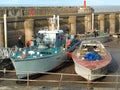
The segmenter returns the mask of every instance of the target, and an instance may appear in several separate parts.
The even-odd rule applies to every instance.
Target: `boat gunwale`
[[[53,54],[45,56],[38,57],[34,58],[25,58],[21,59],[17,60],[19,59],[15,60],[14,58],[10,57],[11,60],[16,62],[27,61],[33,60],[44,59],[49,57],[53,57],[53,55],[55,56],[61,54],[62,53],[66,53],[64,52],[61,51],[61,52]]]
[[[92,70],[90,71],[100,69],[100,66],[99,68],[91,69],[88,68],[80,64],[78,64],[77,62],[73,60],[75,64],[76,64],[76,63],[81,66],[87,69],[88,70]],[[110,64],[111,61],[111,59],[111,57],[109,61],[110,61],[110,62],[107,62],[109,63],[103,66],[104,68],[106,65]],[[93,61],[88,61],[91,62],[95,62]]]

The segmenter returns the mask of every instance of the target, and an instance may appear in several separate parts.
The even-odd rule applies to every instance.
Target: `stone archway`
[[[104,31],[108,33],[110,32],[110,22],[107,20],[105,20],[105,30]]]
[[[79,33],[80,34],[84,34],[85,32],[85,25],[82,23],[77,23],[76,30],[77,35]]]
[[[69,26],[66,24],[63,25],[62,26],[61,24],[60,29],[64,31],[64,33],[69,33],[70,29],[69,31]]]

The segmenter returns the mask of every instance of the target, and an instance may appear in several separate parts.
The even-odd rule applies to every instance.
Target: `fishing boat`
[[[63,40],[59,38],[63,35],[63,31],[61,30],[57,30],[53,31],[40,31],[38,32],[39,34],[44,36],[42,40],[36,45],[32,47],[26,47],[21,50],[18,50],[11,54],[13,55],[10,56],[10,60],[11,59],[15,69],[16,73],[16,74],[18,77],[19,78],[23,78],[27,76],[27,75],[31,75],[37,73],[50,71],[51,70],[62,64],[64,61],[65,63],[65,61],[67,57],[66,52],[62,49],[63,41]]]
[[[106,50],[104,46],[100,41],[94,40],[85,40],[83,41],[82,41],[78,49],[75,50],[72,55],[72,58],[74,62],[75,68],[75,72],[79,75],[87,80],[91,81],[99,78],[102,77],[107,74],[107,72],[108,66],[111,61],[112,58],[111,57],[110,53]]]
[[[100,32],[97,30],[98,31],[98,35],[96,36],[92,33],[90,32],[86,34],[80,34],[80,40],[79,38],[78,42],[74,42],[76,43],[72,42],[69,49],[68,48],[68,52],[67,52],[70,59],[72,58],[72,54],[76,47],[78,47],[81,43],[81,41],[86,40],[95,40],[99,41],[103,43],[108,42],[110,38],[110,35],[108,33]]]
[[[107,31],[106,33],[105,30],[103,31],[100,30],[95,28],[94,25],[95,20],[94,22],[94,20],[95,16],[94,18],[94,13],[92,13],[91,17],[92,15],[92,23],[91,27],[92,27],[90,31],[89,29],[86,33],[85,31],[85,34],[81,35],[81,39],[84,40],[97,40],[103,43],[108,41],[110,36]]]
[[[83,34],[79,34],[80,38],[77,44],[76,42],[74,46],[73,44],[71,47],[70,51],[68,53],[69,58],[71,59],[72,58],[72,54],[75,48],[74,47],[75,45],[75,47],[79,45],[80,45],[81,41],[86,40],[95,40],[99,41],[103,43],[108,42],[110,39],[110,35],[106,32],[95,29],[94,28],[94,13],[92,13],[92,29],[87,31]],[[72,47],[73,47],[73,48],[72,49]]]
[[[34,45],[30,47],[26,47],[21,49],[15,50],[16,51],[12,53],[10,57],[11,60],[15,69],[17,77],[19,78],[23,78],[27,77],[27,75],[31,76],[31,75],[39,73],[44,72],[50,71],[56,68],[63,63],[64,63],[67,58],[67,55],[65,49],[63,47],[65,43],[64,33],[63,30],[59,30],[57,29],[55,30],[42,30],[38,31],[37,37],[33,39],[34,43]]]
[[[89,32],[86,34],[81,34],[81,40],[97,40],[103,43],[108,42],[110,38],[110,35],[109,34],[104,32],[99,32],[101,31],[97,30],[98,35],[96,36],[93,34],[95,33]]]

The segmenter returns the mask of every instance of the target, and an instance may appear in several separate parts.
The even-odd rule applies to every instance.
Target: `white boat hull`
[[[75,72],[79,75],[87,80],[91,81],[102,77],[106,75],[107,73],[107,66],[103,67],[93,70],[91,70],[82,66],[79,64],[75,63]]]
[[[28,74],[29,76],[34,74],[46,72],[56,68],[57,67],[64,62],[65,62],[65,61],[67,57],[66,53],[61,52],[61,53],[56,54],[52,56],[49,56],[41,58],[35,58],[37,59],[33,58],[35,59],[25,60],[13,60],[12,58],[12,62],[14,66],[16,73],[17,77],[19,78],[23,78],[27,77]]]

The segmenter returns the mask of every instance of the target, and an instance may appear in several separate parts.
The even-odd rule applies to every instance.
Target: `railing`
[[[57,88],[54,90],[61,90],[67,88],[65,89],[69,89],[71,88],[75,90],[76,88],[82,90],[80,89],[85,90],[93,90],[97,88],[100,88],[98,89],[96,90],[102,90],[106,88],[107,88],[111,90],[116,90],[120,89],[120,74],[108,75],[101,75],[106,77],[104,79],[108,78],[110,79],[106,81],[101,79],[94,81],[88,81],[82,78],[80,78],[80,76],[76,74],[64,73],[57,73],[45,72],[41,72],[38,74],[40,74],[44,75],[36,79],[33,79],[33,80],[29,78],[29,72],[27,75],[27,79],[18,79],[14,76],[15,77],[5,77],[6,74],[13,73],[15,74],[15,71],[14,70],[10,70],[4,71],[6,70],[0,70],[1,73],[4,72],[3,76],[1,76],[0,81],[3,88],[4,85],[9,87],[13,86],[12,85],[9,86],[7,81],[14,82],[19,80],[20,81],[24,81],[27,83],[23,85],[22,86],[18,84],[13,83],[15,87],[21,87],[21,89],[24,88],[24,90],[28,90],[32,87],[34,88],[38,88],[43,87],[43,88],[47,87],[52,88]],[[4,84],[3,83],[2,85],[2,81],[4,81]],[[99,76],[97,75],[96,75],[94,76]],[[39,72],[34,72],[37,73]],[[14,90],[13,88],[12,90]],[[40,90],[42,90],[41,88]],[[8,84],[5,84],[6,83]],[[103,89],[100,89],[101,88]]]
[[[9,16],[16,16],[21,17],[31,15],[44,15],[45,16],[51,14],[51,15],[56,14],[71,13],[77,13],[77,9],[79,8],[73,7],[74,8],[64,7],[60,7],[62,8],[56,7],[20,7],[22,8],[18,7],[19,8],[15,7],[17,8],[0,8],[0,17],[4,15],[6,12],[7,16],[11,17]]]
[[[80,15],[78,13],[79,7],[12,7],[6,8],[2,7],[4,8],[0,8],[0,17],[1,19],[6,12],[7,17],[14,18],[12,17],[17,17],[15,18],[20,17],[27,17],[30,16],[28,17],[33,16],[49,16],[54,14],[61,15],[66,15],[64,16],[71,15],[78,15],[76,16]],[[109,14],[114,12],[96,12],[96,15],[100,13],[102,13]],[[119,11],[116,11],[113,13],[120,13]],[[83,16],[84,16],[84,14],[80,14]]]
[[[10,58],[10,54],[16,49],[14,48],[7,48],[1,47],[0,50],[0,60],[1,60],[5,59]]]

